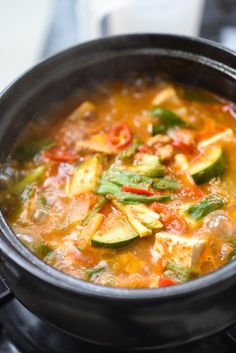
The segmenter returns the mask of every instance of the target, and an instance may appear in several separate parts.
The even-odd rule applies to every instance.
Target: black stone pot
[[[176,286],[157,289],[124,289],[104,287],[79,280],[66,275],[50,267],[38,259],[19,242],[1,215],[0,222],[0,272],[3,279],[17,299],[36,315],[69,333],[88,341],[112,347],[144,349],[177,345],[218,332],[236,322],[236,262],[232,262],[220,270],[188,283]],[[146,73],[159,72],[178,82],[208,89],[230,100],[236,100],[236,54],[223,48],[219,45],[208,41],[168,35],[153,35],[132,35],[112,37],[91,42],[72,48],[41,63],[21,77],[3,93],[0,99],[0,160],[6,160],[18,135],[28,120],[33,118],[38,111],[47,110],[52,103],[64,99],[76,90],[98,83],[98,81],[124,77],[131,72]]]

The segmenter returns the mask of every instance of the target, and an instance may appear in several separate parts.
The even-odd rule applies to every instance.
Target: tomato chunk
[[[173,146],[177,148],[183,152],[187,154],[192,154],[193,152],[193,146],[191,145],[189,145],[184,142],[180,140],[174,140],[172,143]]]
[[[109,134],[109,141],[115,148],[119,149],[127,146],[131,141],[132,135],[131,136],[131,131],[128,125],[120,123],[120,124],[115,125]]]
[[[177,283],[177,282],[168,277],[166,277],[162,276],[161,278],[160,276],[159,283],[159,287],[164,287],[174,285],[178,284]]]
[[[180,193],[181,197],[188,197],[194,200],[199,198],[203,197],[204,193],[202,191],[197,185],[192,185],[194,186],[187,187],[180,190]]]
[[[160,219],[163,224],[165,229],[171,232],[178,233],[183,233],[187,230],[187,226],[184,220],[182,219],[166,206],[160,203],[155,202],[152,206],[152,209],[160,214]]]

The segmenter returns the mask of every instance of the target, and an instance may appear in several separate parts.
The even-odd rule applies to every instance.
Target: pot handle
[[[12,299],[14,297],[12,293],[9,289],[9,288],[6,287],[5,283],[1,280],[0,279],[0,283],[2,290],[0,293],[0,307],[1,307],[6,303]]]

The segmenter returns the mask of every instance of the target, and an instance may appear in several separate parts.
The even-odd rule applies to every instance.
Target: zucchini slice
[[[96,189],[100,171],[100,166],[99,162],[98,157],[94,156],[86,160],[80,164],[77,168],[69,186],[69,195],[71,196],[75,195],[84,194],[88,192],[94,192]]]
[[[124,222],[117,222],[119,223],[115,224],[112,228],[104,229],[97,231],[91,240],[91,245],[98,247],[110,247],[115,248],[125,246],[129,244],[135,240],[139,238],[138,234],[127,224]]]
[[[195,164],[191,167],[190,168],[190,173],[194,180],[197,184],[202,184],[207,182],[212,178],[221,176],[224,172],[224,154],[222,148],[218,147],[215,148],[210,150],[206,152],[200,161]]]
[[[142,160],[138,162],[139,163],[130,167],[129,166],[129,171],[135,173],[148,177],[154,178],[155,177],[162,177],[164,176],[165,168],[162,164],[159,158],[160,157],[154,156],[156,155],[143,154],[142,156]]]
[[[127,205],[123,205],[119,202],[115,201],[113,201],[113,203],[127,218],[130,224],[135,230],[139,235],[140,237],[144,237],[152,234],[152,230],[159,230],[163,228],[163,226],[159,219],[160,218],[159,214],[153,211],[146,206],[142,204]]]
[[[79,249],[82,250],[86,249],[89,244],[91,239],[98,229],[102,223],[104,219],[104,215],[99,213],[96,213],[88,222],[85,226],[81,231],[79,235],[77,240],[77,244],[76,244]]]

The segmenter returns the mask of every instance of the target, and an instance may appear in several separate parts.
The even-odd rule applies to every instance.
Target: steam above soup
[[[169,82],[139,78],[132,81],[107,84],[92,92],[66,117],[42,123],[31,123],[27,130],[25,141],[16,148],[11,159],[1,167],[1,207],[18,238],[34,253],[50,265],[61,271],[84,280],[115,287],[140,288],[161,287],[183,283],[217,269],[232,259],[236,248],[236,140],[235,135],[236,127],[234,105],[207,92],[175,85]]]

